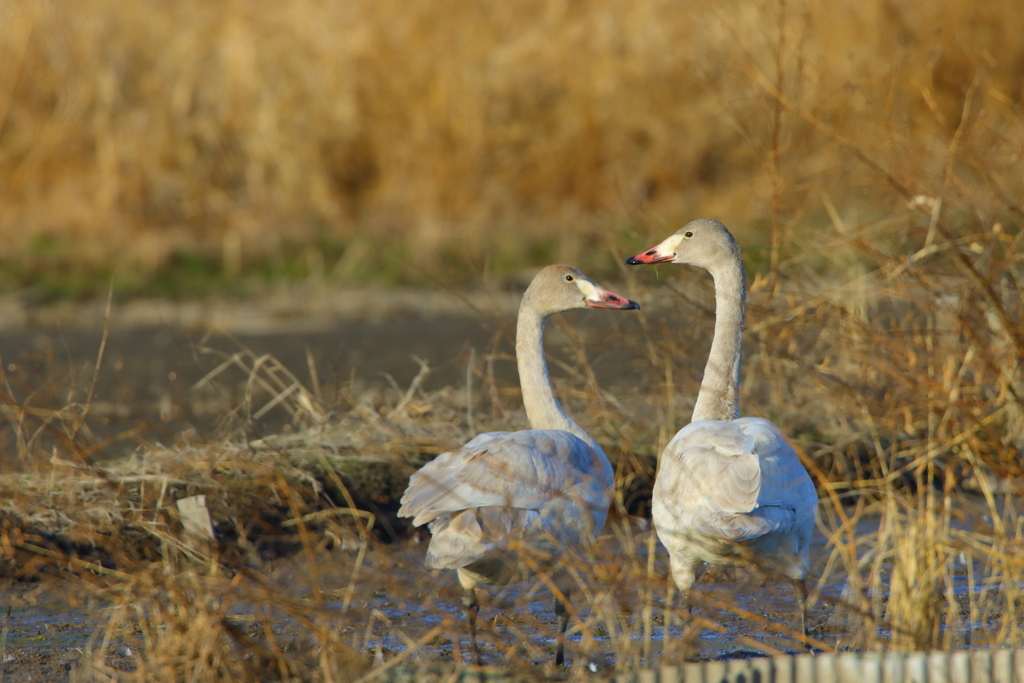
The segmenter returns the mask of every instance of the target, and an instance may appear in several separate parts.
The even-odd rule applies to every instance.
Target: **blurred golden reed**
[[[170,266],[178,254],[201,254],[229,274],[317,239],[332,246],[329,265],[343,278],[388,261],[417,264],[400,278],[419,280],[442,261],[498,269],[557,260],[608,265],[608,247],[619,253],[696,216],[714,216],[734,226],[746,247],[771,244],[774,268],[791,232],[879,217],[905,201],[899,191],[971,199],[962,210],[987,220],[1022,200],[1024,17],[1016,0],[969,1],[875,0],[822,3],[797,0],[690,2],[621,0],[453,3],[425,0],[127,2],[83,0],[72,7],[46,0],[9,0],[0,7],[0,258],[8,267],[0,288],[19,286],[56,269],[133,278]]]

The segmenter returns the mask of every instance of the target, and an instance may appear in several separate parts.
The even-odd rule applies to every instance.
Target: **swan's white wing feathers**
[[[540,516],[539,511],[508,508],[485,507],[465,510],[457,513],[442,515],[429,522],[432,537],[425,560],[425,566],[429,568],[453,568],[464,567],[484,558],[497,547],[501,546],[503,540],[525,538],[536,532],[536,526]]]
[[[781,528],[793,525],[809,513],[812,519],[817,499],[812,482],[791,445],[776,425],[760,418],[745,418],[732,421],[699,420],[682,429],[665,449],[654,493],[662,523],[682,530],[690,529],[699,534],[734,541],[754,539]]]
[[[516,432],[496,432],[479,435],[460,449],[440,455],[413,475],[401,501],[400,516],[413,517],[413,524],[418,526],[445,514],[481,507],[503,507],[537,511],[561,501],[607,508],[610,469],[603,466],[603,458],[579,437],[561,430],[527,430]]]

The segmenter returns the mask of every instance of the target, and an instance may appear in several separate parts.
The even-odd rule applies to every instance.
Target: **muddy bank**
[[[87,464],[54,458],[43,469],[0,476],[0,520],[5,541],[0,551],[0,573],[11,578],[81,568],[118,570],[135,563],[157,561],[168,549],[189,546],[175,500],[203,494],[215,532],[218,556],[235,562],[258,563],[295,554],[302,548],[302,533],[295,520],[302,518],[309,530],[343,544],[368,529],[376,539],[392,543],[412,533],[407,519],[397,517],[399,502],[410,476],[421,464],[464,441],[464,429],[454,417],[459,410],[445,403],[451,389],[420,395],[402,408],[383,414],[365,405],[333,422],[295,434],[207,445],[178,446],[174,449],[154,449],[123,459]],[[635,459],[619,462],[620,506],[648,499],[653,462],[643,461],[644,471],[636,471]],[[504,423],[526,423],[522,413],[502,418]]]
[[[142,423],[144,437],[165,445],[190,428],[196,438],[216,439],[220,427],[239,422],[246,417],[236,411],[244,401],[249,377],[237,367],[228,367],[211,381],[196,389],[199,382],[237,352],[250,350],[256,357],[273,356],[307,387],[314,387],[313,370],[324,402],[338,404],[341,390],[356,382],[357,392],[372,387],[407,386],[419,369],[411,355],[430,360],[432,368],[427,389],[465,382],[465,361],[458,363],[470,348],[489,348],[493,332],[487,323],[465,318],[405,318],[380,321],[354,321],[321,331],[285,331],[227,336],[171,327],[145,327],[111,330],[106,340],[102,363],[92,395],[90,428],[98,435],[110,435]],[[84,402],[91,384],[103,333],[98,330],[23,330],[4,333],[0,339],[0,355],[17,400],[59,410],[61,400]],[[248,425],[251,434],[278,433],[291,419],[286,410],[272,411]],[[495,370],[504,383],[514,381],[514,368],[501,362]],[[123,446],[98,455],[123,455]]]
[[[466,388],[468,368],[477,392],[473,399],[483,404],[486,392],[500,391],[508,408],[517,406],[518,378],[514,361],[514,323],[518,296],[482,295],[459,298],[419,292],[356,292],[304,298],[294,293],[270,298],[265,308],[253,302],[203,303],[137,302],[113,306],[108,329],[104,332],[103,307],[97,304],[75,306],[65,303],[0,315],[0,364],[11,393],[9,402],[58,420],[88,403],[88,414],[75,436],[83,436],[90,459],[129,455],[142,444],[174,445],[184,434],[191,440],[215,441],[227,436],[257,438],[308,426],[283,407],[260,412],[275,396],[251,378],[252,362],[245,367],[228,362],[236,354],[250,355],[252,360],[273,358],[335,415],[348,410],[367,392],[404,392],[421,369],[415,357],[428,362],[431,371],[421,384],[426,392],[449,386]],[[591,311],[566,317],[583,343],[589,363],[602,387],[622,386],[637,355],[623,341],[610,341],[605,333],[633,320],[616,320],[611,312]],[[548,335],[554,377],[564,377],[579,365],[564,327],[555,324]],[[0,425],[0,448],[24,456],[11,425]],[[53,449],[36,445],[35,451],[47,454]],[[103,347],[99,371],[95,366]]]

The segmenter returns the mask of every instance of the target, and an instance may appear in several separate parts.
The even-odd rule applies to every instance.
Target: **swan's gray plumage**
[[[557,265],[539,271],[524,295],[517,320],[516,351],[524,404],[532,429],[518,432],[494,432],[479,435],[459,449],[441,455],[412,475],[398,515],[413,518],[413,525],[429,524],[432,536],[425,562],[429,568],[455,568],[467,595],[464,599],[473,649],[480,664],[475,635],[475,622],[478,606],[475,595],[476,583],[503,584],[523,579],[526,568],[515,556],[521,545],[530,545],[532,561],[542,569],[550,568],[566,548],[597,536],[606,521],[614,480],[613,470],[601,447],[560,407],[549,381],[543,350],[543,324],[551,314],[576,308],[594,307],[626,310],[640,308],[636,303],[596,285],[574,267]],[[557,599],[555,609],[559,627],[556,649],[556,664],[564,663],[564,634],[569,617],[564,604]],[[559,586],[567,601],[569,593],[568,585]]]
[[[789,441],[775,424],[760,418],[742,418],[733,421],[699,420],[680,430],[664,451],[653,493],[652,515],[659,536],[680,565],[691,566],[700,562],[727,563],[735,542],[749,544],[756,555],[775,560],[791,579],[803,578],[809,566],[809,540],[813,527],[817,497],[812,483]]]
[[[679,431],[662,453],[653,493],[652,516],[659,538],[669,551],[672,576],[679,589],[687,593],[696,579],[696,569],[705,562],[716,564],[753,564],[772,571],[779,571],[794,580],[801,603],[801,622],[806,635],[804,579],[809,569],[809,545],[814,525],[817,496],[814,485],[791,443],[779,427],[766,419],[739,417],[739,389],[746,290],[741,253],[731,233],[719,222],[702,218],[688,224],[655,247],[626,260],[627,264],[674,262],[706,268],[715,281],[716,315],[714,336],[691,423]]]
[[[576,544],[603,528],[611,497],[613,474],[608,458],[568,431],[546,430],[483,433],[458,450],[444,453],[412,475],[398,515],[413,517],[413,525],[431,524],[432,539],[426,566],[437,568],[461,568],[507,551],[509,540],[534,541],[545,546]],[[487,583],[504,583],[497,579]]]

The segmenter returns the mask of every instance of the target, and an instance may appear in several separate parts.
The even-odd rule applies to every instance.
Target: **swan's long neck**
[[[739,388],[745,309],[745,297],[746,291],[742,260],[737,252],[710,271],[715,282],[716,318],[713,340],[706,368],[694,410],[692,420],[706,419],[731,420],[739,418]]]
[[[534,429],[555,429],[567,431],[581,438],[599,452],[603,452],[596,443],[565,411],[555,397],[548,373],[543,346],[544,325],[548,316],[537,311],[524,299],[518,315],[516,342],[516,354],[524,403],[530,425]]]

